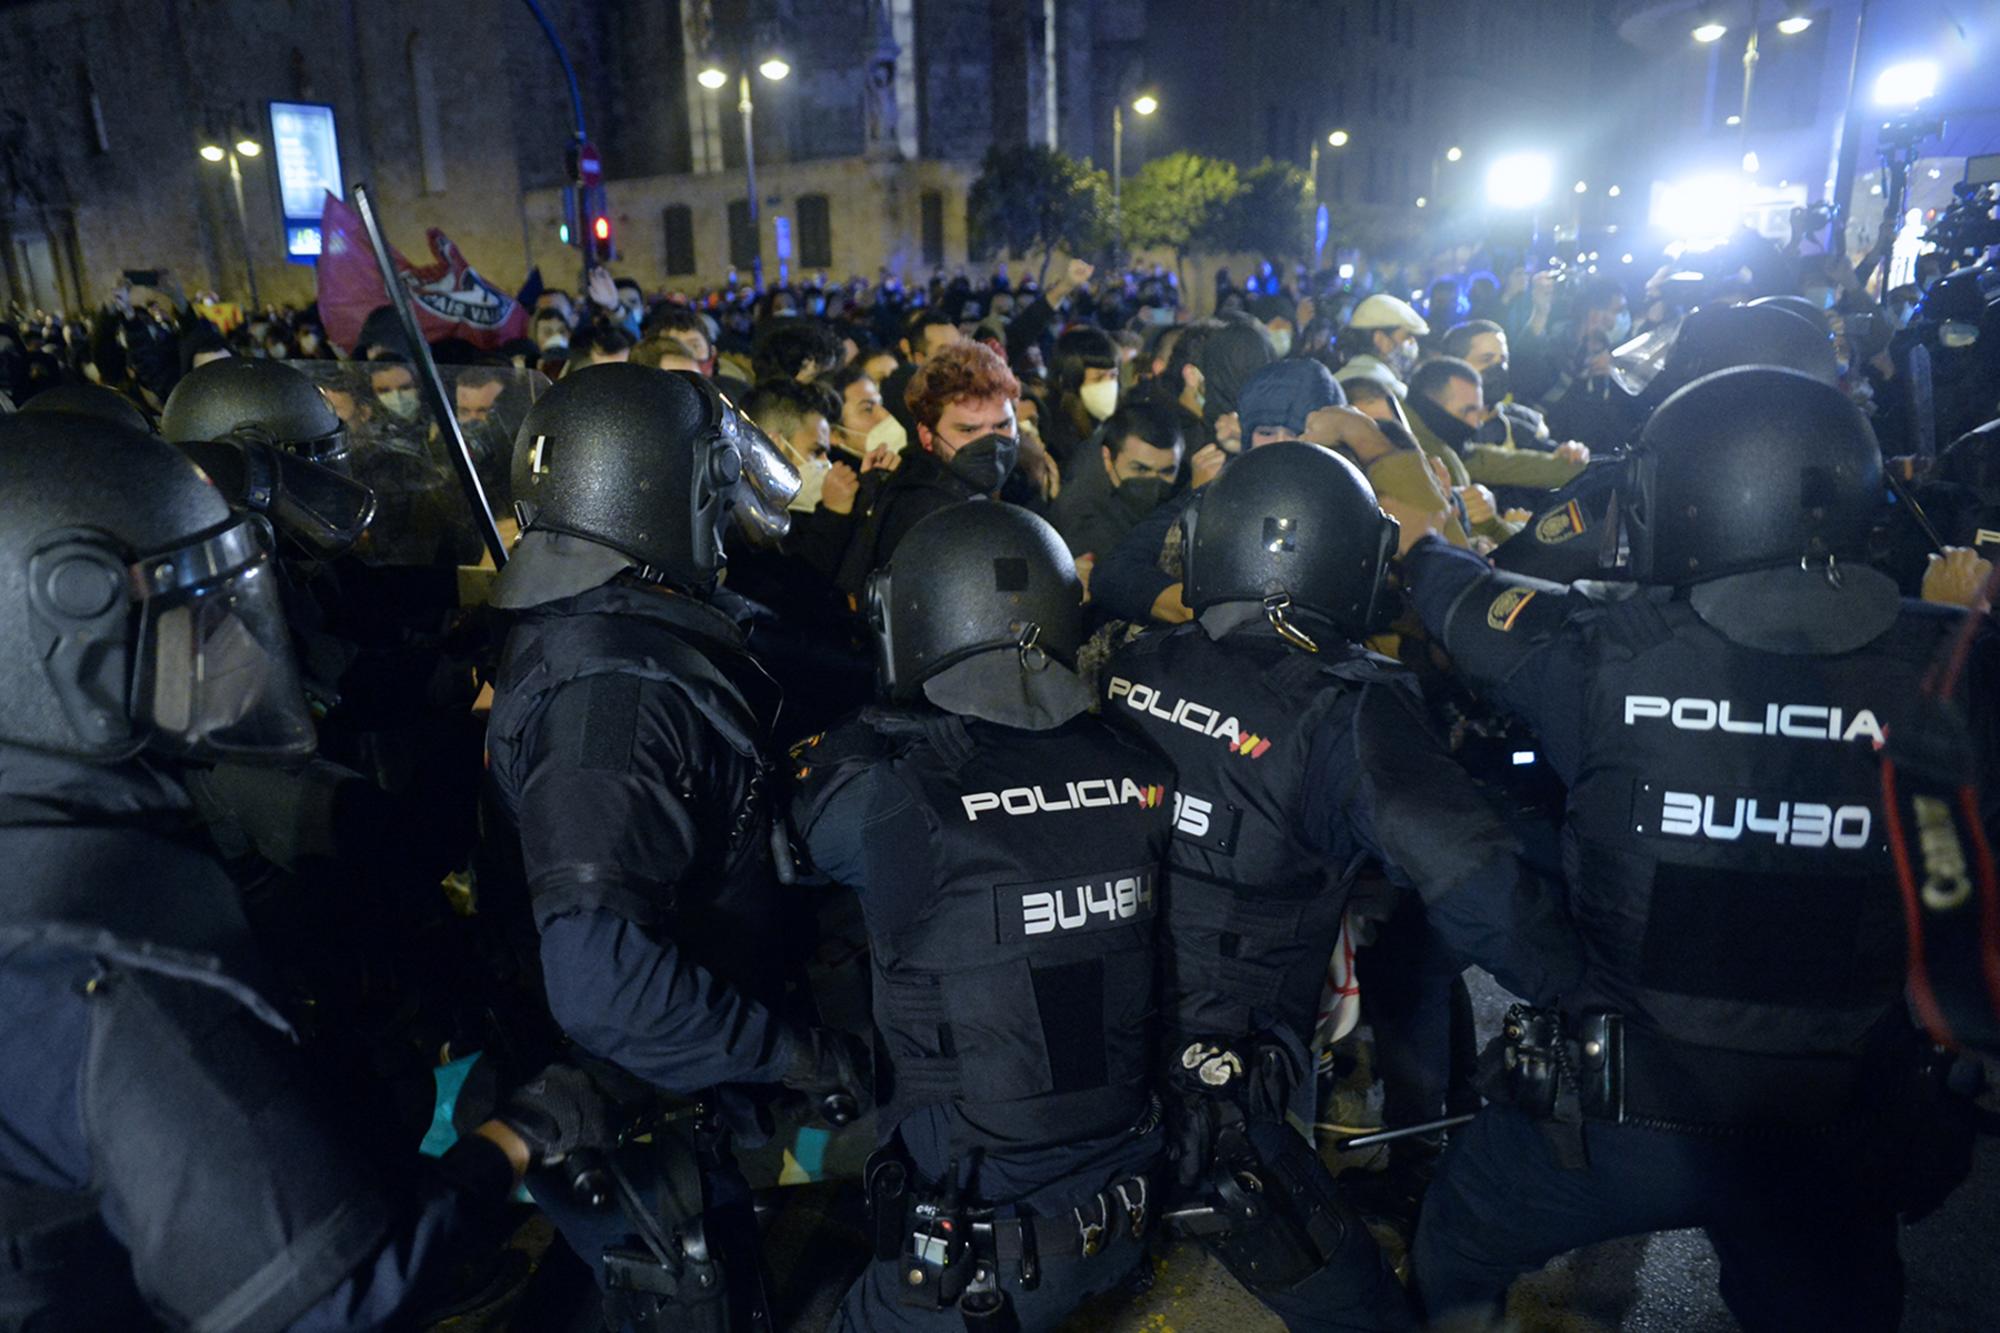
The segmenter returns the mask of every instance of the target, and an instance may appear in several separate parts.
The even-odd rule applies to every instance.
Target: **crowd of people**
[[[1943,1058],[1932,1038],[1984,1039],[1993,1015],[1933,982],[1978,945],[1921,950],[1924,924],[1991,890],[2000,812],[1991,550],[2000,540],[2000,305],[1975,267],[1878,299],[1850,262],[1749,241],[1629,285],[1581,267],[1456,255],[1452,274],[1258,272],[1197,318],[1173,273],[1053,263],[1050,280],[811,281],[656,297],[600,268],[577,294],[530,286],[528,336],[497,346],[432,343],[453,424],[428,401],[408,333],[386,307],[336,349],[312,312],[254,311],[224,332],[164,274],[85,319],[19,318],[0,342],[0,686],[0,1043],[0,1327],[318,1329],[400,1327],[513,1290],[515,1327],[773,1328],[746,1150],[811,1120],[838,1127],[872,1111],[865,1260],[834,1327],[1048,1329],[1142,1277],[1155,1242],[1197,1242],[1293,1330],[1414,1328],[1423,1317],[1497,1318],[1513,1278],[1594,1240],[1696,1225],[1717,1244],[1724,1300],[1747,1329],[1895,1328],[1903,1299],[1895,1229],[1964,1181],[1980,1064]],[[1361,1021],[1394,1140],[1381,1172],[1332,1176],[1318,1148]],[[1518,998],[1488,1060],[1473,1061],[1464,971],[1476,963]],[[560,1236],[529,1277],[498,1262],[524,1180]],[[1412,1264],[1400,1282],[1368,1224],[1400,1229]]]

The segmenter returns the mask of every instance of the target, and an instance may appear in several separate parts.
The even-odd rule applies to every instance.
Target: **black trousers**
[[[1748,1333],[1797,1329],[1893,1330],[1899,1321],[1904,1289],[1894,1204],[1860,1180],[1853,1147],[1814,1139],[1710,1139],[1638,1127],[1585,1122],[1588,1170],[1563,1171],[1540,1125],[1511,1107],[1493,1106],[1454,1135],[1426,1199],[1412,1254],[1419,1291],[1433,1319],[1468,1308],[1496,1310],[1513,1279],[1568,1251],[1606,1239],[1695,1226],[1705,1229],[1721,1260],[1721,1297]]]

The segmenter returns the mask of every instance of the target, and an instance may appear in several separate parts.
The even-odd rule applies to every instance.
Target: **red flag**
[[[481,278],[442,231],[432,227],[427,234],[435,262],[419,269],[391,247],[391,257],[412,301],[427,342],[457,336],[483,348],[493,348],[528,331],[528,313],[518,302]],[[389,301],[360,217],[329,192],[322,207],[323,250],[316,267],[320,317],[329,339],[339,347],[353,349],[368,314]]]

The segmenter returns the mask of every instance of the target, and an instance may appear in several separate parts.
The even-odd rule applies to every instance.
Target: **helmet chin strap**
[[[1317,653],[1321,650],[1315,641],[1286,617],[1285,612],[1291,605],[1290,594],[1278,593],[1265,597],[1262,603],[1265,617],[1280,637],[1286,642],[1307,652]]]
[[[1839,590],[1843,585],[1843,577],[1834,555],[1829,552],[1825,557],[1821,572],[1829,586]],[[1810,552],[1800,556],[1800,569],[1804,572],[1812,572]]]
[[[1021,665],[1025,671],[1038,672],[1046,669],[1050,661],[1047,651],[1038,645],[1042,627],[1038,623],[1029,622],[1020,629],[1017,642]]]

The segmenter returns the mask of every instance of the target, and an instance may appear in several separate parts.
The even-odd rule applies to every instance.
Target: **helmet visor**
[[[316,740],[299,682],[279,592],[261,527],[247,518],[187,547],[142,561],[133,567],[134,584],[143,601],[131,715],[158,749],[191,757],[285,757],[309,754]]]
[[[1677,317],[1612,349],[1611,377],[1621,390],[1630,395],[1637,396],[1644,392],[1664,367],[1681,330],[1684,317]]]
[[[741,470],[728,493],[728,506],[745,534],[760,545],[774,545],[788,533],[790,525],[790,503],[802,486],[802,477],[769,435],[734,407],[719,390],[712,390],[721,401],[720,429],[736,453]]]

